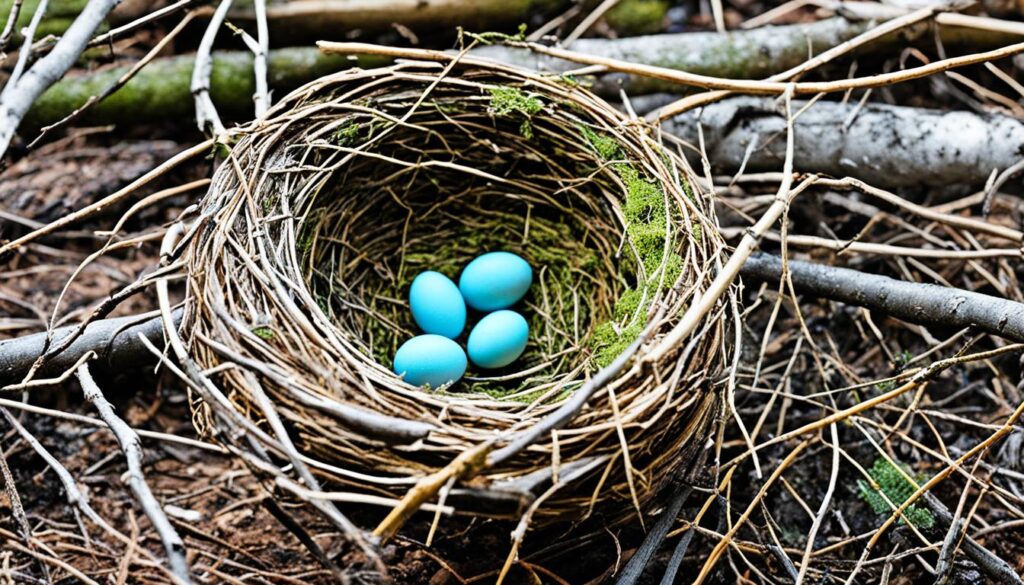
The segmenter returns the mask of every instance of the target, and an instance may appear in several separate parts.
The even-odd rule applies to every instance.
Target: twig
[[[20,11],[23,0],[14,0],[11,5],[11,8],[6,22],[2,32],[0,35],[0,52],[5,51],[12,37],[18,19],[20,15]]]
[[[194,96],[196,121],[200,131],[206,131],[208,126],[212,126],[215,136],[221,135],[225,130],[210,96],[210,81],[212,70],[212,48],[218,32],[223,23],[233,0],[221,0],[202,38],[196,54],[190,90]]]
[[[142,462],[141,441],[133,429],[115,413],[113,407],[106,399],[102,391],[91,375],[87,363],[83,363],[77,370],[77,375],[82,387],[85,398],[93,405],[116,438],[125,456],[127,464],[127,480],[141,507],[152,524],[164,546],[171,569],[177,577],[186,583],[191,583],[190,571],[183,541],[169,521],[160,504],[154,496],[145,479]]]
[[[983,331],[1019,342],[1024,342],[1024,304],[983,294],[930,284],[906,282],[883,276],[867,274],[853,270],[790,260],[789,267],[795,288],[800,292],[884,312],[895,317],[919,324],[956,328],[975,327]],[[780,258],[761,253],[752,256],[742,267],[743,277],[764,281],[774,281],[782,275],[782,262]]]
[[[205,154],[214,143],[214,140],[206,140],[174,156],[125,187],[105,197],[39,228],[27,234],[0,246],[0,261],[24,245],[44,236],[64,228],[126,199],[136,192],[140,188],[151,182],[182,163],[197,155]]]
[[[644,359],[655,364],[664,357],[683,339],[692,333],[700,322],[712,309],[737,277],[744,263],[757,246],[760,239],[782,215],[787,210],[791,200],[815,181],[817,177],[813,176],[806,179],[796,188],[792,188],[794,156],[794,143],[793,116],[791,112],[791,93],[786,93],[785,100],[787,127],[786,157],[783,170],[782,180],[773,202],[758,221],[751,227],[737,246],[726,264],[701,296],[699,302],[692,303],[678,323]]]
[[[49,54],[39,60],[23,75],[15,80],[14,75],[0,98],[0,158],[5,153],[21,120],[39,95],[64,75],[82,52],[96,29],[120,0],[90,0]],[[45,6],[46,0],[41,0],[40,7]],[[23,51],[28,52],[26,47]]]

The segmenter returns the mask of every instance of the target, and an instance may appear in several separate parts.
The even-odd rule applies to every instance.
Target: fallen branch
[[[652,35],[612,40],[598,39],[579,39],[572,44],[572,53],[585,55],[599,61],[626,62],[680,71],[691,75],[750,80],[764,78],[798,67],[808,61],[809,55],[819,55],[871,30],[877,22],[871,20],[852,20],[836,17],[811,23],[765,27],[731,31],[726,35],[715,32],[698,32]],[[474,49],[471,54],[538,70],[561,73],[581,68],[579,64],[558,57],[559,49],[551,49],[538,45],[533,45],[539,52],[513,47],[496,45]],[[678,84],[668,80],[623,73],[601,75],[592,88],[601,95],[618,97],[620,88],[632,95],[678,90]],[[1019,35],[1003,31],[979,31],[964,27],[944,26],[939,31],[946,47],[969,46],[974,49],[1000,46],[1019,39]],[[905,47],[908,40],[920,38],[934,42],[927,22],[916,24],[873,40],[853,53],[857,56]]]
[[[184,543],[172,525],[146,482],[142,467],[141,441],[133,429],[115,413],[113,407],[106,399],[102,391],[89,372],[88,363],[83,363],[76,372],[81,384],[85,398],[94,405],[100,416],[115,436],[125,456],[128,468],[127,480],[141,507],[152,524],[164,546],[171,569],[182,582],[191,583],[191,578]]]
[[[1010,117],[877,104],[869,104],[859,108],[856,104],[818,101],[796,118],[796,159],[801,170],[837,176],[853,176],[872,184],[888,187],[928,186],[939,187],[955,184],[983,186],[994,169],[1003,170],[1018,162],[1024,150],[1024,122]],[[707,157],[716,171],[731,173],[743,167],[750,172],[780,170],[785,156],[785,119],[771,98],[736,97],[664,121],[662,129],[692,144],[698,144],[698,123],[703,132]],[[652,96],[632,103],[639,113],[656,107],[665,99]],[[794,108],[802,111],[807,102],[794,102]]]
[[[1024,342],[1024,304],[988,295],[930,284],[907,282],[844,268],[832,267],[790,259],[788,266],[794,286],[798,292],[876,310],[900,319],[927,326],[962,328],[971,327],[1018,342]],[[746,278],[767,282],[778,281],[782,274],[782,262],[779,257],[762,253],[751,255],[740,272]]]
[[[154,363],[152,355],[138,339],[140,333],[153,343],[162,346],[163,340],[162,326],[158,317],[148,313],[147,315],[103,319],[90,324],[82,335],[64,351],[52,357],[37,373],[42,376],[57,375],[69,369],[90,351],[98,355],[97,363],[123,369],[132,366]],[[30,335],[0,342],[0,387],[20,382],[36,359],[45,351],[47,332]],[[73,333],[78,326],[70,326],[53,331],[54,344]],[[180,319],[180,309],[175,315]]]
[[[195,113],[190,87],[195,55],[182,55],[173,57],[155,59],[109,97],[92,105],[77,121],[83,125],[140,125],[171,119],[191,118]],[[130,65],[64,78],[39,98],[25,117],[23,128],[36,128],[55,123],[86,104],[92,96],[98,96],[130,71]],[[371,67],[385,63],[382,59],[363,58],[352,60],[333,55],[325,55],[312,48],[289,48],[270,51],[267,60],[269,90],[283,94],[306,82],[334,72],[356,66]],[[257,91],[254,75],[254,55],[248,51],[226,51],[213,54],[210,96],[220,113],[226,117],[246,118],[251,116],[254,95]]]

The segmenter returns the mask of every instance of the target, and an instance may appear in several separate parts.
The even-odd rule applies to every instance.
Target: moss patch
[[[520,133],[528,139],[533,137],[532,116],[543,110],[544,104],[538,97],[528,95],[520,89],[515,87],[496,87],[490,89],[491,96],[490,109],[496,116],[511,116],[518,115],[523,117],[520,127]]]
[[[680,274],[683,259],[673,251],[665,258],[666,243],[671,237],[671,221],[666,208],[664,192],[659,184],[645,176],[628,162],[612,162],[621,160],[625,157],[615,138],[581,125],[581,132],[596,154],[603,160],[612,164],[612,169],[626,187],[623,207],[626,223],[626,236],[642,261],[643,275],[633,287],[626,290],[619,296],[613,308],[614,322],[604,323],[596,329],[591,344],[597,366],[604,367],[635,341],[644,328],[646,314],[657,295],[661,286],[673,284]]]

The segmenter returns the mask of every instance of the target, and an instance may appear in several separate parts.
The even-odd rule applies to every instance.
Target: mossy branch
[[[189,86],[195,58],[192,54],[154,60],[123,87],[104,100],[91,107],[78,121],[83,124],[143,124],[169,120],[191,119],[194,106]],[[127,66],[106,69],[102,71],[66,78],[54,85],[39,98],[25,117],[22,129],[36,128],[59,121],[87,102],[91,96],[100,94],[128,70]],[[325,55],[312,48],[291,48],[271,51],[268,58],[268,83],[273,92],[287,92],[304,83],[330,73],[356,66],[370,67],[380,64],[380,59],[369,56],[353,60],[335,55]],[[215,52],[211,82],[211,95],[219,111],[228,116],[251,118],[255,86],[252,52]]]

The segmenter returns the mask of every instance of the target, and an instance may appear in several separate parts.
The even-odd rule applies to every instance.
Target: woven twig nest
[[[243,415],[248,424],[231,423],[235,443],[307,469],[333,490],[400,498],[424,478],[453,479],[442,492],[458,512],[514,516],[546,489],[555,486],[532,511],[533,521],[576,520],[602,509],[617,519],[643,507],[704,442],[717,412],[712,383],[723,348],[720,310],[657,363],[643,360],[707,283],[722,248],[705,198],[693,191],[686,164],[641,122],[630,120],[568,78],[545,76],[465,57],[456,63],[403,62],[388,68],[345,71],[313,82],[285,98],[266,118],[240,130],[201,207],[201,217],[186,240],[187,294],[181,335],[194,362],[195,418],[200,431],[225,431],[224,408]],[[474,371],[448,389],[411,387],[391,371],[391,358],[400,343],[417,333],[407,305],[408,285],[420,270],[438,270],[454,278],[473,256],[492,250],[515,251],[534,266],[535,282],[521,310],[531,324],[531,340],[523,358],[499,373]],[[552,418],[587,382],[602,374],[606,380],[575,417]],[[523,437],[545,423],[535,442]],[[636,353],[611,364],[622,350]]]

